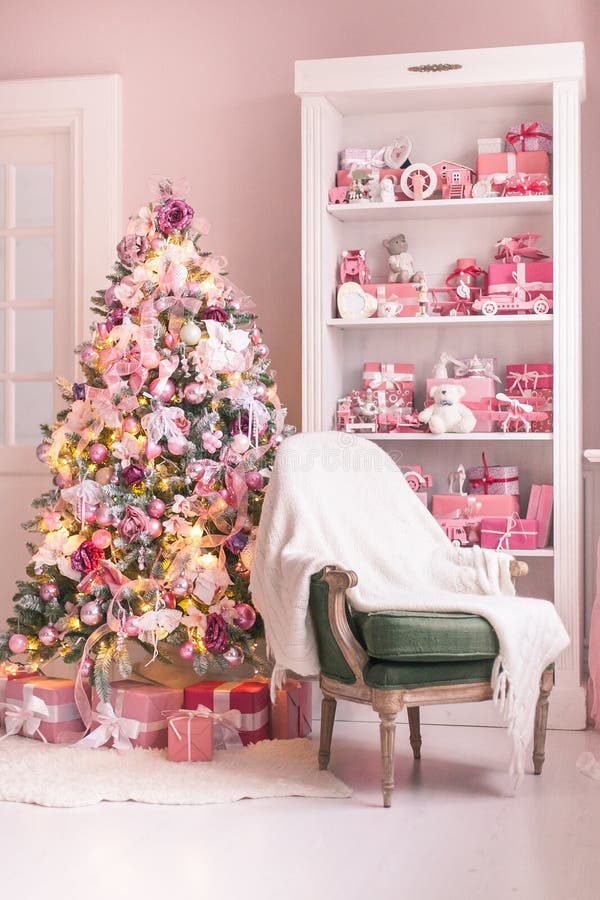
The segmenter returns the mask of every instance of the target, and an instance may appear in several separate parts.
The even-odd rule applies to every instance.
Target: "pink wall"
[[[584,243],[584,370],[591,413],[585,429],[585,445],[600,447],[600,417],[591,393],[592,378],[597,377],[598,287],[592,260],[598,238],[597,209],[599,204],[597,162],[600,141],[598,36],[600,17],[596,0],[504,0],[500,7],[485,0],[459,0],[461,28],[449,29],[446,1],[422,0],[415,4],[374,0],[367,4],[345,0],[220,0],[172,0],[167,4],[145,0],[104,0],[89,4],[80,0],[32,0],[28,3],[3,4],[2,19],[4,41],[0,61],[0,79],[120,72],[123,78],[124,120],[124,220],[147,196],[147,176],[154,173],[187,175],[192,182],[194,204],[214,223],[209,245],[229,258],[231,277],[256,298],[277,373],[281,396],[289,408],[291,422],[300,422],[300,109],[293,92],[294,60],[299,59],[576,40],[587,41],[588,98],[583,117]]]

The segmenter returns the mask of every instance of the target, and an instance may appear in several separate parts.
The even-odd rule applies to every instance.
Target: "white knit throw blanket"
[[[371,442],[345,433],[300,434],[285,441],[280,447],[264,503],[250,585],[253,601],[264,619],[268,645],[275,662],[274,685],[282,682],[288,669],[302,676],[317,675],[319,668],[315,637],[308,604],[311,576],[330,563],[358,572],[358,585],[347,594],[353,608],[366,612],[400,610],[473,613],[487,618],[498,636],[500,652],[491,675],[495,701],[499,704],[514,743],[510,772],[522,775],[526,751],[533,737],[534,715],[541,673],[570,642],[553,604],[544,600],[516,596],[509,572],[510,556],[494,551],[453,547],[431,515],[415,496],[391,457]]]

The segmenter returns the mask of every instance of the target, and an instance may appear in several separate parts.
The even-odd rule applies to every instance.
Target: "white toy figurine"
[[[387,177],[381,180],[379,187],[380,200],[383,202],[396,202],[394,179]]]
[[[450,360],[450,358],[446,352],[441,352],[438,362],[435,363],[432,370],[432,377],[436,379],[447,379],[449,376],[447,365]]]
[[[420,271],[415,271],[414,262],[411,255],[408,251],[408,247],[405,235],[401,233],[389,239],[383,241],[383,245],[387,250],[389,254],[388,262],[390,270],[389,279],[391,283],[398,283],[421,282],[424,278],[424,273]]]
[[[466,471],[464,466],[462,463],[458,465],[457,469],[449,474],[448,479],[448,491],[451,495],[455,493],[455,485],[459,489],[456,491],[459,495],[466,496],[466,492],[464,490],[464,486],[466,479]]]
[[[455,433],[471,433],[476,426],[476,419],[472,411],[460,401],[467,391],[460,385],[454,384],[443,384],[431,387],[430,396],[434,402],[419,414],[419,421],[429,426],[430,432],[434,434]]]

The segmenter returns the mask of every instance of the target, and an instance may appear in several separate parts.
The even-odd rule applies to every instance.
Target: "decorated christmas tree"
[[[265,483],[284,430],[284,417],[252,301],[224,277],[225,258],[213,256],[201,245],[208,228],[186,201],[187,186],[163,179],[154,185],[154,200],[132,217],[117,250],[118,258],[109,285],[91,300],[99,322],[79,352],[84,378],[78,383],[59,382],[67,405],[51,428],[43,428],[44,439],[37,452],[53,473],[53,488],[32,503],[37,514],[25,527],[42,537],[30,545],[32,556],[25,580],[19,582],[8,632],[0,635],[0,659],[13,659],[35,667],[58,654],[68,663],[80,662],[80,670],[106,695],[113,664],[124,677],[132,671],[129,651],[135,641],[156,657],[168,643],[202,675],[211,664],[235,667],[254,655],[260,628],[248,589],[255,530],[259,522]]]

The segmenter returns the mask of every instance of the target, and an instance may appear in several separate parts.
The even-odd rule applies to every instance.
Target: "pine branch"
[[[93,677],[93,684],[96,689],[101,700],[107,702],[110,696],[110,678],[112,665],[115,655],[116,646],[114,640],[109,643],[101,643],[98,649],[94,666],[92,673]]]

